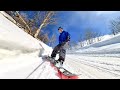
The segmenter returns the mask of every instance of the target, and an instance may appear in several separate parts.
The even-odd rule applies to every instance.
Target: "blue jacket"
[[[70,41],[70,34],[68,32],[64,31],[61,33],[60,32],[59,40],[59,44],[63,43],[64,42]]]

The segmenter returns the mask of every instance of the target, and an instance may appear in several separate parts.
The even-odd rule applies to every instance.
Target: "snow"
[[[51,56],[50,55],[52,51],[52,48],[43,43],[44,42],[39,41],[28,34],[21,29],[8,19],[14,20],[3,11],[0,11],[0,78],[3,79],[53,79],[60,79],[57,74],[58,74],[57,70],[49,62],[42,59],[42,56],[47,55]],[[79,74],[79,79],[119,79],[120,77],[120,34],[116,35],[117,36],[109,35],[103,36],[101,41],[100,42],[96,42],[93,44],[81,48],[78,43],[77,49],[75,49],[67,51],[67,53],[65,61],[63,67],[74,73]],[[58,54],[56,58],[57,59],[58,58]]]
[[[0,11],[0,78],[10,79],[14,79],[18,78],[21,79],[25,79],[39,64],[43,63],[37,71],[35,71],[36,75],[33,74],[29,77],[27,78],[31,78],[35,79],[37,75],[38,80],[39,79],[46,78],[52,79],[50,78],[59,79],[59,78],[56,74],[56,70],[53,70],[55,69],[51,67],[49,62],[43,62],[42,58],[39,56],[46,55],[50,55],[52,48],[47,46],[47,45],[40,41],[39,41],[23,31],[22,29],[17,26],[12,22],[9,19],[11,19],[12,17],[6,15],[4,11]],[[42,72],[41,76],[40,73],[40,72]],[[6,17],[10,18],[8,19]],[[43,47],[43,48],[41,47],[42,45]]]
[[[81,73],[80,78],[87,79],[85,78],[90,79],[119,79],[120,77],[120,34],[118,34],[114,36],[112,35],[107,35],[103,36],[101,41],[93,43],[94,44],[83,46],[85,47],[80,47],[80,45],[74,46],[78,48],[74,48],[73,46],[73,50],[69,50],[68,54],[71,59],[69,59],[69,63],[70,63],[72,67],[76,69],[78,73]],[[74,57],[74,61],[73,59]]]
[[[78,48],[74,48],[72,51],[72,53],[74,53],[79,54],[77,53],[82,54],[105,54],[103,55],[108,54],[110,55],[111,53],[112,56],[118,54],[119,57],[120,55],[120,34],[119,34],[115,36],[111,35],[108,35],[102,36],[102,40],[98,42],[88,45],[84,46],[85,47],[80,47],[79,43],[77,46],[74,46]],[[71,51],[67,51],[70,53],[71,53]]]
[[[73,55],[68,55],[69,59],[69,60],[68,64],[72,67],[80,74],[81,74],[80,77],[82,79],[109,79],[113,78],[111,79],[116,79],[120,78],[120,58],[110,57],[99,57],[87,56],[72,54]],[[73,59],[74,57],[74,61]]]
[[[0,39],[0,47],[5,48],[11,49],[18,50],[18,48],[25,51],[32,51],[40,49],[40,47],[37,40],[33,38],[31,38],[33,37],[29,35],[19,28],[14,24],[2,15],[0,13],[0,32],[1,30]]]
[[[0,78],[11,79],[17,79],[15,78],[22,79],[48,79],[46,78],[50,79],[55,78],[53,79],[58,79],[60,78],[56,76],[57,71],[55,71],[53,67],[52,69],[49,62],[45,62],[31,75],[27,78],[28,75],[39,65],[44,61],[39,57],[34,57],[27,54],[26,55],[22,55],[12,58],[4,59],[0,61]]]

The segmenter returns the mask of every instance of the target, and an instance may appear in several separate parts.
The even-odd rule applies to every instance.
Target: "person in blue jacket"
[[[70,34],[68,32],[64,31],[62,27],[59,27],[58,30],[60,34],[59,37],[59,44],[56,46],[55,47],[52,52],[51,57],[53,59],[55,59],[57,53],[59,52],[59,58],[57,64],[58,62],[60,66],[62,66],[65,60],[66,50],[66,46],[70,40]]]

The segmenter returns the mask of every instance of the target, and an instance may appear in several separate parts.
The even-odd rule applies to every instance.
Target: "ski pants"
[[[62,59],[63,63],[65,61],[66,51],[66,47],[68,43],[66,41],[66,43],[62,45],[58,44],[57,47],[56,45],[52,52],[51,57],[56,57],[57,52],[59,55],[59,59],[57,60],[61,61]]]

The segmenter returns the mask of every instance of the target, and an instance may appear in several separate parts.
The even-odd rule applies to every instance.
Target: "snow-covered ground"
[[[41,56],[44,55],[50,55],[53,49],[42,42],[37,40],[28,34],[26,33],[12,22],[5,17],[6,16],[12,20],[13,19],[2,11],[0,11],[0,78],[3,79],[17,79],[15,78],[22,79],[60,79],[57,74],[58,73],[56,69],[52,67],[50,63],[47,61],[43,60]],[[110,37],[106,36],[103,41],[87,46],[83,48],[80,48],[76,50],[70,51],[67,53],[65,62],[63,66],[64,67],[72,72],[79,74],[79,78],[82,79],[108,79],[110,78],[115,79],[120,78],[120,35],[116,35],[115,37]],[[44,48],[45,50],[42,49]]]
[[[111,35],[106,35],[102,37],[104,37],[103,40],[100,41],[86,46],[84,47],[80,47],[79,43],[76,47],[78,48],[75,48],[67,52],[74,54],[76,53],[77,54],[84,54],[88,55],[92,56],[90,55],[99,56],[111,56],[109,57],[113,56],[111,57],[117,57],[115,56],[120,57],[120,34],[119,34],[115,36]]]
[[[69,54],[67,58],[67,59],[66,63],[70,66],[68,67],[72,67],[76,72],[80,74],[80,78],[83,79],[119,79],[120,77],[120,58],[112,57],[102,57],[86,56],[73,54]]]
[[[55,79],[59,79],[60,78],[56,75],[57,71],[55,71],[53,67],[52,69],[49,62],[42,62],[44,61],[40,58],[42,57],[38,57],[32,56],[29,54],[22,54],[24,55],[20,55],[16,57],[5,59],[1,60],[0,63],[0,78],[9,79],[53,79],[51,78]],[[33,71],[39,64],[40,66],[35,72],[30,75],[31,71],[32,73]]]
[[[102,37],[102,40],[93,44],[85,46],[86,47],[80,47],[80,45],[75,46],[78,48],[73,48],[73,50],[69,50],[68,53],[68,54],[71,59],[68,60],[71,60],[71,65],[75,65],[73,67],[79,70],[81,74],[81,78],[96,78],[94,79],[101,78],[103,79],[110,78],[108,79],[113,78],[115,79],[120,78],[120,34],[114,36],[112,35],[106,35]],[[83,77],[86,76],[88,77]]]

